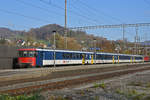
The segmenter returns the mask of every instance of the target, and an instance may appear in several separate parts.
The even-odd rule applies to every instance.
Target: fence
[[[17,64],[17,55],[18,57],[17,53],[17,49],[18,47],[3,46],[0,46],[0,69],[10,69],[15,68],[16,62]]]

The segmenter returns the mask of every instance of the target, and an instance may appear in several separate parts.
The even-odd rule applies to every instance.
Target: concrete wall
[[[16,63],[17,63],[17,58],[18,56],[17,51],[17,47],[2,46],[0,46],[0,69],[10,69],[14,68]]]

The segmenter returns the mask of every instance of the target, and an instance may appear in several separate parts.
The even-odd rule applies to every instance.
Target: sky
[[[150,0],[67,0],[67,27],[89,26],[102,25],[124,24],[145,23],[149,23],[150,21]],[[1,0],[0,7],[0,27],[6,27],[17,30],[28,30],[31,28],[36,28],[44,25],[51,24],[58,24],[62,26],[64,26],[65,20],[64,22],[65,4],[65,0]],[[112,40],[117,39],[121,39],[122,37],[121,32],[123,31],[120,29],[99,29],[97,30],[87,30],[87,33],[105,37]],[[126,37],[129,41],[133,41],[134,39],[135,33],[135,29],[131,28],[133,29],[126,29]],[[139,29],[139,35],[143,38],[144,38],[143,34],[150,34],[148,33],[150,30],[148,26],[147,28],[143,28]]]

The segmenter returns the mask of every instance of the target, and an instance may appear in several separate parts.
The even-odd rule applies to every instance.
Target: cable
[[[30,19],[43,22],[50,22],[47,20],[45,20],[38,18],[30,16],[27,16],[19,13],[6,10],[2,9],[0,9],[0,11],[6,13],[20,16]]]
[[[101,12],[103,15],[108,17],[114,20],[118,21],[122,23],[125,23],[123,22],[119,19],[117,18],[107,14],[102,11],[96,9],[92,7],[90,7],[90,10],[94,11],[97,15],[97,12]],[[84,0],[80,1],[82,0],[78,0],[79,2],[89,9],[89,6],[87,4],[82,1]]]
[[[84,9],[80,9],[80,6],[75,6],[74,3],[75,5],[75,1],[72,1],[74,2],[69,4],[71,8],[74,8],[78,10],[79,12],[80,10],[80,13],[84,14],[86,11],[86,15],[89,16],[93,17],[93,15],[88,12],[90,11],[86,9],[82,10]],[[101,21],[94,19],[96,21],[102,23]],[[95,16],[95,15],[94,14],[94,16]],[[99,17],[99,19],[100,19],[100,18]]]
[[[64,10],[64,8],[55,4],[53,4],[43,0],[38,0],[48,5],[50,5],[54,7],[59,9]]]
[[[93,18],[93,15],[91,14],[87,13],[91,11],[87,10],[82,11],[84,10],[82,10],[77,6],[74,6],[71,2],[70,4],[71,6],[69,7],[72,7],[78,10],[81,12],[82,12],[82,14],[86,12],[88,16],[90,16],[92,15]],[[95,21],[99,22],[98,20]],[[102,18],[101,15],[100,17]],[[95,16],[95,13],[94,15]],[[101,23],[102,22],[100,22],[100,23]],[[80,9],[80,10],[79,10],[79,9]]]
[[[16,1],[24,4],[25,5],[26,5],[36,8],[40,9],[49,13],[52,12],[54,14],[64,16],[64,14],[56,13],[58,12],[50,11],[50,10],[36,5],[22,1],[23,0],[16,0]]]
[[[15,25],[13,23],[11,27],[14,28],[18,27],[22,28],[26,28],[30,29],[32,27],[21,25]],[[9,24],[6,24],[2,26],[6,26],[8,28],[11,26]]]
[[[69,10],[69,12],[73,13],[83,18],[93,22],[96,24],[97,24],[97,20],[94,20],[90,18],[87,16],[81,14],[72,10]],[[48,5],[50,5],[56,8],[63,10],[66,10],[62,7],[54,4],[49,4],[47,1],[41,0],[40,1]]]
[[[80,11],[78,7],[72,5],[73,8],[78,9],[80,12],[77,13],[81,15],[86,15],[86,18],[87,20],[85,21],[90,20],[90,18],[89,20],[90,16],[89,18],[90,14],[84,14],[84,13],[81,9]],[[102,23],[102,22],[96,19],[91,20],[98,23]],[[83,16],[84,17],[85,19],[85,16]],[[72,9],[72,11],[73,11],[73,10]],[[87,16],[88,16],[88,17],[87,18]]]

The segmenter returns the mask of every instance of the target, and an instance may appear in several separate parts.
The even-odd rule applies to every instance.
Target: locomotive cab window
[[[36,55],[35,51],[19,51],[19,57],[35,57]]]

